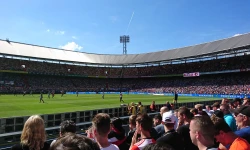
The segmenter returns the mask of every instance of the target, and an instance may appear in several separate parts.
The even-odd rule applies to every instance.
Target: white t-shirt
[[[157,142],[153,139],[143,139],[133,145],[131,149],[132,150],[141,150],[146,146],[149,144]]]
[[[102,150],[119,150],[118,146],[114,145],[115,144],[110,144],[110,146],[103,148],[99,148]]]

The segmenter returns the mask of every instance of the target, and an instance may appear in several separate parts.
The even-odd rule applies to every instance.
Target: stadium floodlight
[[[124,36],[120,36],[120,43],[123,43],[123,54],[127,54],[127,46],[126,48],[127,43],[131,42],[130,41],[130,39],[129,35],[122,35]]]

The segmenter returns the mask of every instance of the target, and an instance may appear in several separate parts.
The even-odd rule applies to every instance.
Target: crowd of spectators
[[[162,78],[96,78],[73,77],[61,76],[56,76],[34,75],[21,74],[0,73],[0,81],[5,81],[6,83],[0,83],[0,91],[4,93],[13,91],[14,90],[21,92],[26,91],[28,92],[32,90],[38,92],[43,90],[46,91],[51,90],[62,91],[86,91],[90,92],[115,91],[144,92],[155,93],[170,93],[175,92],[183,94],[250,94],[250,82],[249,73],[241,73],[227,74],[211,75],[189,78],[180,77]],[[10,84],[11,80],[14,84]]]
[[[250,68],[249,62],[250,58],[249,54],[244,56],[240,56],[228,58],[209,60],[204,61],[192,62],[176,64],[171,64],[151,66],[139,67],[108,67],[88,66],[76,64],[67,64],[62,62],[60,63],[55,63],[43,61],[32,61],[16,59],[4,58],[0,58],[0,70],[23,71],[30,72],[28,73],[35,74],[60,75],[64,75],[87,76],[97,76],[118,77],[128,77],[149,76],[164,75],[179,74],[197,72],[207,72],[218,71],[239,69],[243,69]]]
[[[5,93],[9,93],[15,91],[20,92],[27,91],[49,91],[53,90],[58,91],[127,91],[136,92],[171,93],[175,91],[179,93],[190,94],[250,94],[250,83],[249,72],[234,73],[211,75],[202,75],[199,77],[186,78],[180,77],[172,77],[144,78],[141,76],[181,74],[185,72],[204,72],[224,70],[243,69],[250,68],[249,64],[250,56],[248,55],[242,56],[188,63],[163,65],[159,66],[139,67],[96,67],[75,65],[43,62],[4,58],[0,58],[0,71],[4,72],[0,74],[0,92]],[[26,73],[21,72],[11,73],[11,71],[25,71]]]
[[[176,109],[174,105],[169,107],[168,102],[160,108],[154,108],[156,115],[152,118],[145,112],[141,112],[138,105],[133,107],[137,107],[137,111],[129,117],[129,130],[125,132],[122,119],[117,117],[111,118],[107,113],[99,113],[94,116],[93,115],[92,124],[86,132],[87,136],[81,135],[78,134],[76,125],[73,121],[65,120],[61,124],[59,137],[51,143],[46,142],[46,137],[43,120],[40,116],[36,115],[29,117],[24,126],[20,140],[20,142],[12,147],[12,150],[27,150],[31,149],[38,150],[108,150],[187,150],[250,150],[250,101],[247,97],[242,100],[240,99],[234,99],[231,101],[227,99],[223,99],[221,103],[217,102],[210,106],[209,105],[205,106],[201,104],[197,104],[190,109],[185,106]]]

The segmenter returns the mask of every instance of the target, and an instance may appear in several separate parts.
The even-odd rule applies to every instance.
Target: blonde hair
[[[44,145],[44,143],[46,139],[44,124],[44,120],[38,115],[32,115],[34,116],[30,116],[26,122],[25,122],[21,137],[21,143],[28,146],[30,148],[28,149],[38,150],[42,149]]]

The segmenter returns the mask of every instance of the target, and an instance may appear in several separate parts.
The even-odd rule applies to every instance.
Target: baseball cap
[[[162,121],[164,124],[171,123],[175,123],[175,119],[173,113],[169,112],[165,112],[164,114],[163,112]]]
[[[247,116],[248,117],[250,117],[250,106],[243,106],[234,110],[234,113],[239,114],[240,113]]]

